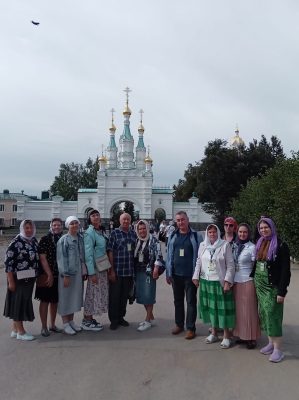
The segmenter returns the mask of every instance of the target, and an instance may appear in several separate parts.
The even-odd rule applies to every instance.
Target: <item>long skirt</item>
[[[278,292],[277,288],[275,288],[269,285],[268,277],[268,273],[266,269],[261,262],[257,262],[254,281],[255,281],[256,292],[258,300],[258,308],[260,320],[261,328],[268,336],[273,337],[278,337],[282,336],[283,307],[283,304],[277,302],[277,298]]]
[[[152,276],[147,275],[145,271],[137,271],[136,276],[136,302],[139,304],[147,305],[151,305],[156,303],[156,280],[153,279]]]
[[[66,288],[64,286],[64,278],[59,275],[58,282],[58,290],[59,294],[58,309],[58,313],[62,316],[69,315],[74,313],[80,311],[83,305],[83,284],[81,270],[75,275],[70,276],[70,286]]]
[[[85,296],[84,307],[84,315],[90,316],[91,315],[101,315],[108,312],[109,290],[107,270],[102,272],[96,272],[98,280],[98,284],[93,284],[88,278]]]
[[[258,312],[256,293],[254,284],[253,280],[242,283],[235,283],[233,289],[234,296],[235,300],[236,314],[236,322],[235,327],[233,331],[233,335],[243,340],[257,340],[261,335]]]
[[[24,280],[16,280],[16,290],[13,292],[7,289],[7,291],[4,309],[4,316],[9,318],[15,321],[33,321],[35,317],[34,314],[32,300],[32,296],[35,279],[28,279]]]
[[[224,293],[223,289],[219,281],[208,281],[204,279],[200,279],[200,293],[199,300],[198,311],[200,318],[205,323],[211,323],[212,327],[219,328],[234,328],[235,324],[235,305],[232,291]]]

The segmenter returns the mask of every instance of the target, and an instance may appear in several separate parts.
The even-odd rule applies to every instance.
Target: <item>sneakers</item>
[[[41,335],[44,337],[49,337],[50,335],[50,333],[48,329],[46,328],[42,328],[41,331]]]
[[[24,334],[19,334],[18,332],[16,337],[18,340],[29,341],[35,340],[35,337],[34,336],[30,334],[25,332]]]
[[[81,332],[82,330],[82,328],[76,324],[75,323],[72,319],[70,322],[69,320],[69,324],[74,331],[77,332]]]
[[[231,347],[231,343],[230,339],[226,338],[224,338],[221,343],[220,345],[222,347],[220,348],[227,349]]]
[[[277,363],[283,360],[284,356],[284,355],[282,351],[278,349],[274,349],[274,350],[271,355],[269,359],[270,363],[271,362]]]
[[[140,323],[137,329],[140,332],[145,331],[151,328],[152,326],[151,322],[147,321],[143,321],[145,322]]]
[[[98,332],[102,330],[103,330],[103,325],[102,325],[94,319],[91,320],[83,319],[81,325],[82,329],[86,331],[91,331]]]
[[[64,333],[68,335],[76,335],[76,331],[71,327],[70,323],[65,323],[64,326]]]
[[[207,337],[206,337],[205,341],[207,344],[211,344],[216,342],[220,339],[218,337],[212,334],[211,334]]]
[[[12,330],[10,336],[12,338],[17,338],[17,331]]]
[[[273,350],[274,350],[274,346],[273,343],[269,342],[267,345],[260,349],[260,353],[266,355],[272,354]]]

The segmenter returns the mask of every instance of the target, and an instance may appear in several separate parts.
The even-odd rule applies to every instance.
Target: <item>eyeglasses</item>
[[[224,226],[233,227],[235,226],[232,224],[224,224]]]

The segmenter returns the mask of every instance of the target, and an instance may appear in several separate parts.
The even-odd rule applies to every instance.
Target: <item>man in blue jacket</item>
[[[175,320],[176,326],[172,329],[172,334],[176,335],[184,331],[185,324],[187,330],[185,338],[189,340],[194,338],[196,334],[197,298],[197,289],[193,283],[192,278],[197,258],[199,245],[203,239],[201,235],[190,228],[189,223],[189,219],[185,211],[179,211],[175,218],[177,226],[177,230],[170,235],[168,242],[167,249],[166,272],[166,279],[167,283],[172,285],[174,298],[175,314]],[[185,307],[184,303],[185,297],[187,302],[186,323],[185,320]]]

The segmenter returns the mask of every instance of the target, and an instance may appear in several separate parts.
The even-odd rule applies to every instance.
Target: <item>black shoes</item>
[[[125,319],[121,319],[118,324],[121,326],[126,327],[128,327],[130,325],[129,322],[128,323]]]

